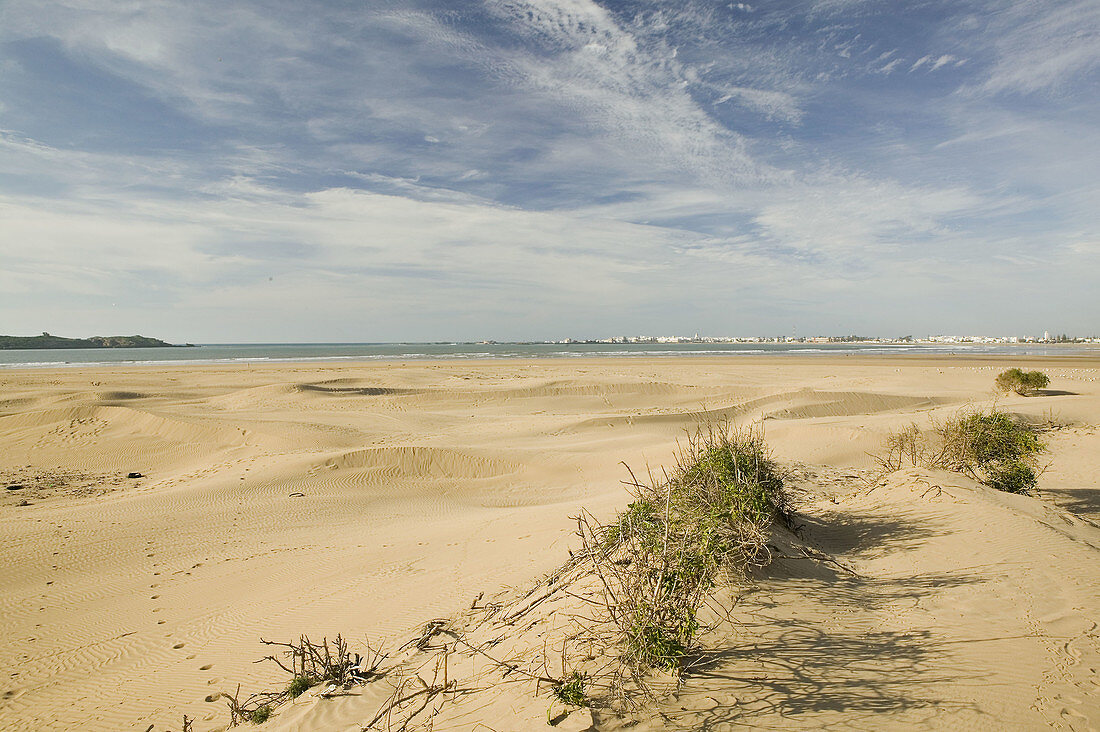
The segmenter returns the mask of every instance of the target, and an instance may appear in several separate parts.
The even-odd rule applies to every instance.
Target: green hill
[[[184,347],[165,342],[159,339],[139,335],[125,336],[96,336],[81,339],[60,337],[45,332],[38,336],[0,336],[0,350],[29,349],[63,349],[108,348],[139,348]],[[192,344],[186,344],[189,348]]]

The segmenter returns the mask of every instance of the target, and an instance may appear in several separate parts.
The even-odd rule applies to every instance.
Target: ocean
[[[189,348],[10,350],[0,350],[0,368],[40,368],[102,366],[125,366],[289,362],[388,361],[448,359],[694,356],[719,357],[750,357],[760,355],[894,355],[898,354],[1027,355],[1049,356],[1097,352],[1084,345],[1022,344],[980,344],[776,343],[697,343],[639,344],[577,343],[573,344],[483,343],[327,343],[323,344],[204,344]]]

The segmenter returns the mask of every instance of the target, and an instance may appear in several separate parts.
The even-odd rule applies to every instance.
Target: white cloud
[[[897,251],[914,242],[921,242],[931,236],[945,234],[951,218],[965,214],[972,215],[990,204],[981,197],[963,188],[926,189],[909,188],[887,181],[862,181],[850,179],[821,182],[814,186],[797,187],[778,196],[776,201],[764,204],[754,219],[764,239],[795,250],[844,256],[855,252],[874,253],[883,259],[898,257]],[[887,253],[895,250],[893,257]]]
[[[922,57],[912,64],[909,70],[910,73],[917,70],[926,64],[933,62],[933,58],[930,54]]]
[[[685,167],[715,182],[733,182],[769,174],[746,151],[744,139],[714,121],[689,94],[682,64],[678,61],[674,50],[658,40],[640,39],[617,24],[608,12],[591,0],[555,0],[537,3],[526,0],[493,0],[489,5],[531,43],[542,44],[551,55],[512,58],[514,65],[521,70],[524,83],[543,94],[547,94],[593,123],[599,131],[628,146],[631,153],[673,169]],[[777,96],[767,103],[776,109]]]
[[[892,73],[903,61],[899,58],[895,58],[876,70],[877,73],[888,75]]]
[[[0,198],[6,234],[0,249],[6,262],[3,286],[11,293],[41,293],[46,284],[62,297],[93,294],[105,297],[145,280],[173,290],[216,291],[232,280],[238,293],[253,287],[264,294],[268,274],[307,273],[316,280],[339,279],[347,290],[402,292],[414,281],[425,284],[419,295],[423,308],[441,308],[458,292],[465,298],[485,286],[510,292],[517,298],[541,291],[545,300],[560,302],[576,296],[631,298],[631,279],[658,267],[675,232],[578,215],[528,212],[485,203],[428,201],[345,189],[324,189],[289,203],[282,192],[268,192],[252,183],[241,197],[226,193],[211,201],[177,202],[150,200],[56,206],[35,198]],[[308,259],[284,255],[282,244],[308,243]],[[329,296],[325,290],[297,292],[294,303]],[[57,267],[60,262],[84,263],[70,268]],[[253,246],[232,246],[233,242],[258,242]]]
[[[797,123],[801,120],[803,112],[798,102],[793,95],[784,92],[744,87],[726,87],[726,93],[715,102],[716,106],[732,99],[738,99],[747,106],[760,112],[771,119],[782,120],[793,123]]]
[[[936,59],[932,65],[930,71],[935,71],[944,66],[957,60],[955,56],[949,54],[945,54]]]
[[[1093,0],[1077,0],[1057,3],[1021,3],[1009,4],[999,12],[991,16],[989,28],[985,35],[996,57],[981,90],[990,93],[1012,92],[1023,93],[1057,90],[1071,93],[1100,67],[1100,5]]]

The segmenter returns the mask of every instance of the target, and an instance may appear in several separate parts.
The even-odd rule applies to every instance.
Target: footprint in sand
[[[199,667],[199,670],[210,670],[213,666],[213,664],[206,664],[204,665]]]
[[[172,646],[173,649],[181,649],[185,647],[185,643],[179,643]]]

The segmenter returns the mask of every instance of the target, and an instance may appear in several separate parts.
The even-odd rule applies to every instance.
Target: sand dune
[[[1050,396],[1000,399],[1003,409],[1066,426],[1048,433],[1050,466],[1040,480],[1043,498],[1007,497],[952,475],[909,472],[868,493],[856,477],[887,432],[909,422],[942,418],[969,404],[989,404],[994,373],[1021,361],[944,359],[645,359],[201,367],[7,371],[0,375],[0,468],[5,482],[26,487],[1,494],[0,662],[9,670],[0,712],[3,730],[178,728],[183,713],[197,719],[196,730],[220,729],[227,721],[222,703],[204,700],[218,690],[256,690],[286,682],[279,670],[251,663],[264,654],[258,639],[345,633],[354,641],[401,637],[426,619],[458,612],[477,595],[524,585],[561,562],[570,544],[571,516],[582,506],[604,516],[626,502],[623,460],[637,470],[668,464],[686,431],[707,420],[760,421],[779,459],[803,464],[805,545],[834,557],[855,574],[803,556],[779,561],[745,591],[742,625],[711,674],[690,680],[671,718],[680,726],[844,727],[1093,728],[1100,724],[1096,677],[1100,607],[1097,551],[1100,385],[1095,359],[1030,362],[1053,377]],[[467,729],[478,714],[492,716],[495,730],[546,723],[547,699],[507,685],[494,697],[455,706],[435,729]],[[285,729],[357,729],[373,699],[368,689],[354,699],[299,703],[268,723]],[[597,729],[613,729],[616,721],[596,718]]]

